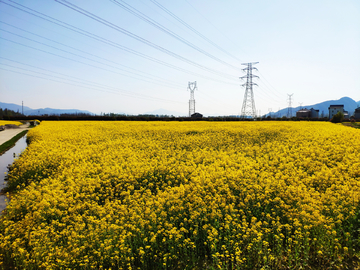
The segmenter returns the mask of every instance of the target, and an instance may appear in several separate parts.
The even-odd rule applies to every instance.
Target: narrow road
[[[26,125],[21,125],[20,128],[8,129],[6,129],[2,131],[0,131],[0,145],[1,145],[11,139],[18,134],[25,130],[29,130],[29,124],[24,124]]]

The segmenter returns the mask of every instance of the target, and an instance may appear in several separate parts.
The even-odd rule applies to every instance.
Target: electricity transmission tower
[[[256,113],[254,97],[253,92],[253,85],[257,85],[258,84],[252,82],[252,78],[256,77],[258,78],[258,76],[252,74],[253,69],[257,70],[258,69],[252,66],[256,64],[259,62],[254,62],[250,63],[245,63],[241,65],[245,65],[248,66],[242,70],[247,72],[247,75],[240,77],[240,79],[245,79],[246,77],[247,82],[241,86],[245,86],[245,91],[243,103],[240,117],[242,118],[246,118],[250,117],[254,118],[256,117]]]
[[[188,89],[190,92],[189,109],[189,117],[191,117],[191,115],[195,113],[195,105],[194,92],[197,88],[196,84],[196,80],[195,82],[189,82],[188,85]]]
[[[292,116],[292,107],[291,109],[292,103],[292,98],[293,94],[289,95],[288,93],[288,107],[287,118],[291,118]]]

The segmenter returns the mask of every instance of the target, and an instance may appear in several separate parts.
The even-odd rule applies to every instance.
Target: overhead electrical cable
[[[140,76],[155,80],[161,82],[166,83],[170,85],[172,84],[177,86],[178,88],[181,87],[179,83],[177,84],[174,83],[169,81],[166,81],[162,78],[158,76],[147,73],[127,66],[105,58],[96,55],[73,47],[57,41],[48,38],[34,33],[26,30],[7,23],[0,20],[0,23],[2,23],[14,28],[30,34],[41,38],[55,43],[58,45],[60,45],[64,46],[91,56],[94,57],[98,58],[111,63],[124,67],[128,69],[136,71],[136,72],[125,70],[127,69],[120,69],[131,74],[140,75],[136,73],[141,73],[141,75]],[[9,32],[13,35],[15,33]],[[3,30],[4,31],[8,32],[9,31]],[[153,78],[158,78],[156,79]]]
[[[53,81],[68,84],[73,86],[86,88],[98,91],[106,92],[116,94],[120,94],[128,96],[135,98],[138,98],[150,100],[159,100],[167,102],[176,103],[185,103],[183,102],[182,102],[170,100],[158,98],[135,93],[121,89],[116,88],[116,91],[104,90],[98,89],[101,88],[108,88],[106,87],[100,86],[102,87],[96,86],[94,86],[98,88],[91,87],[91,84],[77,81],[52,75],[47,74],[40,72],[30,70],[2,63],[0,63],[0,65],[3,65],[22,70],[35,73],[42,75],[49,76],[50,78],[43,77],[31,74],[21,72],[7,69],[3,68],[0,68],[1,69],[17,73],[34,77]],[[62,81],[59,80],[64,80]]]
[[[155,27],[165,33],[171,36],[177,40],[185,44],[203,54],[207,56],[220,63],[230,67],[238,71],[240,70],[240,68],[232,65],[207,52],[190,42],[172,31],[154,20],[122,0],[118,1],[119,0],[109,0],[112,2],[144,21]]]
[[[259,72],[259,73],[262,79],[264,79],[271,88],[275,90],[273,91],[275,91],[279,94],[282,95],[282,93],[281,93],[274,87],[270,84],[270,83],[260,71]],[[274,93],[275,95],[277,94],[275,93]]]
[[[41,68],[33,65],[26,64],[24,63],[0,56],[0,58],[9,61],[26,66],[34,68],[45,71],[46,72],[53,73],[62,76],[66,77],[65,79],[68,80],[76,82],[80,81],[81,83],[90,85],[91,86],[99,87],[108,89],[112,89],[118,92],[119,88],[106,85],[97,83],[95,82],[86,80],[72,76],[65,74],[48,70],[48,69]],[[142,94],[132,92],[132,91],[121,90],[119,91],[124,91],[130,93],[128,94],[138,95],[142,96],[149,97],[151,96],[149,96]],[[21,69],[23,69],[18,67],[9,65],[8,64],[0,63],[1,64]],[[56,77],[62,79],[64,79],[64,78],[52,75],[50,76]],[[45,75],[49,75],[47,74],[38,72],[36,72]],[[28,69],[24,69],[25,70],[29,71]],[[32,71],[30,72],[34,72],[36,71]],[[151,97],[152,99],[153,98],[155,97]]]
[[[77,12],[111,28],[119,32],[128,36],[145,44],[162,52],[182,61],[217,75],[226,78],[230,79],[234,79],[234,76],[209,68],[184,57],[169,50],[146,39],[139,36],[125,29],[106,20],[100,17],[96,16],[96,15],[77,6],[65,0],[54,0],[57,2]]]
[[[237,57],[228,52],[224,49],[209,39],[190,25],[180,18],[173,13],[158,2],[155,0],[149,0],[152,2],[157,6],[168,14],[172,17],[190,30],[194,33],[199,36],[206,41],[224,53],[240,62],[241,62]]]
[[[278,96],[273,94],[273,93],[270,95],[269,91],[265,89],[264,90],[261,83],[260,86],[256,89],[258,89],[264,92],[267,97],[272,100],[279,103],[282,103],[283,99],[279,98]]]
[[[211,44],[225,53],[230,56],[239,61],[240,61],[238,58],[233,55],[230,54],[219,46],[207,38],[206,37],[191,26],[177,16],[155,0],[149,0],[152,2],[157,6],[168,14],[182,24],[195,33]],[[269,95],[266,95],[271,99],[273,99],[273,97]],[[115,0],[111,0],[109,1],[118,2]],[[264,91],[265,94],[268,94],[266,93],[268,92]],[[120,0],[121,1],[123,2],[124,1]],[[261,97],[260,99],[262,99]]]
[[[140,78],[135,77],[112,70],[102,67],[97,66],[92,64],[86,63],[82,61],[67,57],[57,54],[47,51],[17,42],[0,36],[0,40],[1,39],[26,47],[49,54],[65,59],[83,64],[84,65],[90,66],[101,70],[110,72],[124,76],[133,78],[137,80],[146,81],[144,82],[154,83],[154,82]],[[40,42],[35,41],[33,41],[41,44],[61,51],[65,52],[67,51],[63,50],[57,48]],[[78,57],[87,59],[92,61],[102,63],[98,61],[97,61],[69,52],[67,52],[67,53],[78,56]],[[107,66],[112,67],[112,66],[106,64],[102,64]],[[158,84],[160,83],[155,83]],[[169,87],[171,86],[166,86]]]
[[[269,92],[269,88],[267,87],[265,86],[267,85],[261,84],[263,86],[258,88],[262,89],[264,92],[268,93],[269,96],[270,94],[270,98],[275,101],[279,103],[283,103],[283,100],[285,99],[281,98],[273,92]],[[264,85],[265,87],[265,88],[263,87]]]
[[[137,74],[122,69],[117,67],[112,66],[108,64],[103,63],[99,61],[95,60],[64,50],[61,49],[32,39],[7,31],[3,29],[0,29],[0,31],[3,31],[11,34],[31,41],[45,46],[54,49],[82,58],[107,66],[111,68],[117,69],[120,70],[137,75]],[[127,74],[116,72],[118,74],[128,77],[143,81],[160,85],[162,85],[174,88],[161,82],[153,82],[142,78],[143,76],[139,78],[140,77],[134,77]],[[90,65],[90,66],[99,68],[100,67],[96,66],[79,61],[72,59],[70,60],[74,61],[79,62],[86,65]],[[20,45],[31,47],[29,48],[35,49],[37,49],[36,48],[23,44]],[[101,68],[101,69],[113,72],[113,71],[106,69]],[[8,41],[13,42],[15,41],[8,40]]]
[[[68,47],[69,47],[76,50],[76,48],[70,47],[69,45]],[[42,42],[34,41],[33,39],[32,41],[40,43]],[[46,39],[51,41],[54,42],[54,41],[51,40],[46,38]],[[26,32],[31,33],[32,32],[26,31]],[[62,45],[67,46],[65,44],[62,44]],[[233,85],[238,85],[238,84],[233,84]],[[64,27],[63,25],[59,25]],[[37,36],[41,37],[41,36],[37,35]],[[70,29],[70,30],[73,30],[73,29]],[[17,29],[19,29],[18,27]],[[44,37],[42,37],[43,39]],[[45,45],[47,45],[46,43]],[[58,49],[57,47],[56,49]],[[62,51],[64,51],[63,49]],[[79,56],[78,54],[77,56]],[[92,56],[94,56],[93,54]],[[94,61],[91,59],[92,61]],[[83,34],[83,33],[80,33]],[[88,54],[91,55],[91,54]],[[52,21],[51,21],[53,23]],[[18,36],[20,36],[18,35]],[[126,72],[128,72],[126,71]],[[38,17],[38,16],[37,16]],[[36,35],[36,34],[35,34]],[[93,38],[93,37],[92,38]],[[31,39],[30,39],[31,40]],[[60,44],[61,44],[61,43]],[[60,49],[61,50],[61,49]],[[80,50],[81,51],[81,50]],[[66,51],[67,52],[67,51]],[[76,55],[76,54],[75,54]],[[102,63],[103,64],[103,63]]]
[[[83,86],[67,82],[56,80],[49,78],[39,76],[22,72],[12,70],[0,67],[0,69],[16,73],[29,76],[36,78],[38,78],[52,81],[60,83],[64,83],[70,85],[78,87],[81,87],[94,90],[105,92],[116,94],[121,94],[115,92],[102,90],[85,86]]]
[[[213,24],[211,20],[207,19],[201,12],[192,5],[189,1],[185,0],[192,8],[204,18],[207,22],[208,23],[214,27],[212,28],[214,28],[221,34],[231,42],[238,48],[239,48],[238,44],[235,44],[229,37],[224,34],[224,32],[219,29]],[[228,55],[232,56],[235,59],[239,61],[240,61],[237,57],[230,54]],[[152,2],[153,2],[153,0],[149,0]]]
[[[219,106],[219,99],[214,98],[207,93],[199,90],[197,90],[197,94],[198,93],[204,97],[206,98],[204,99],[212,103],[213,104],[217,104],[217,111],[219,107],[218,104]],[[220,105],[221,105],[225,108],[229,107],[228,106],[228,104],[222,103]],[[223,108],[222,110],[221,108],[220,111],[224,112]]]
[[[11,0],[7,0],[22,7],[18,7],[0,0],[0,4],[1,3],[5,4],[17,9],[34,16],[44,20],[80,34],[98,41],[114,47],[125,51],[148,60],[182,72],[199,77],[218,82],[231,85],[238,85],[238,83],[232,83],[221,80],[211,77],[194,72],[168,63],[142,53],[131,49],[102,37],[84,30],[72,25],[66,23],[62,21],[49,16],[20,4],[15,2]]]
[[[241,48],[234,41],[224,34],[224,32],[220,30],[208,19],[197,9],[187,0],[184,0],[198,13],[214,28],[221,34],[231,42],[238,48]],[[270,91],[275,95],[277,94],[272,90],[273,89],[278,93],[278,94],[283,95],[283,93],[280,93],[275,87],[274,88],[260,71],[259,73],[264,80],[272,87],[272,89],[270,89],[265,83],[264,86]],[[154,3],[157,0],[149,0]],[[233,57],[238,60],[234,55]],[[159,4],[159,8],[161,5],[162,4]],[[245,52],[244,52],[245,54],[247,53]]]

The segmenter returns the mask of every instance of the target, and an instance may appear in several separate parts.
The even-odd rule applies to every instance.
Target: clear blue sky
[[[257,62],[258,87],[254,87],[256,112],[261,114],[287,107],[287,94],[293,94],[293,107],[309,105],[346,96],[360,101],[360,0],[330,0],[275,1],[261,0],[252,1],[188,0],[169,1],[161,0],[104,0],[100,1],[66,0],[0,0],[0,101],[25,105],[35,109],[48,107],[62,109],[81,109],[96,113],[120,112],[132,114],[151,112],[161,108],[187,115],[190,94],[187,90],[188,82],[197,81],[198,89],[195,93],[196,111],[211,115],[238,115],[241,111],[245,90],[239,77],[244,75],[241,63]]]

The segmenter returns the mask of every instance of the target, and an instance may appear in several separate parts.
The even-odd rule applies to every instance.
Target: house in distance
[[[296,117],[299,118],[318,118],[319,116],[319,110],[316,110],[312,108],[310,110],[305,108],[303,108],[296,112]]]
[[[329,119],[332,119],[334,115],[335,115],[339,112],[340,112],[344,115],[344,119],[349,119],[349,114],[348,112],[344,110],[344,105],[330,105],[329,110]]]
[[[355,119],[360,119],[360,107],[359,107],[355,109],[354,116]]]
[[[204,116],[202,114],[195,112],[197,113],[192,114],[191,117],[192,118],[200,119]]]

